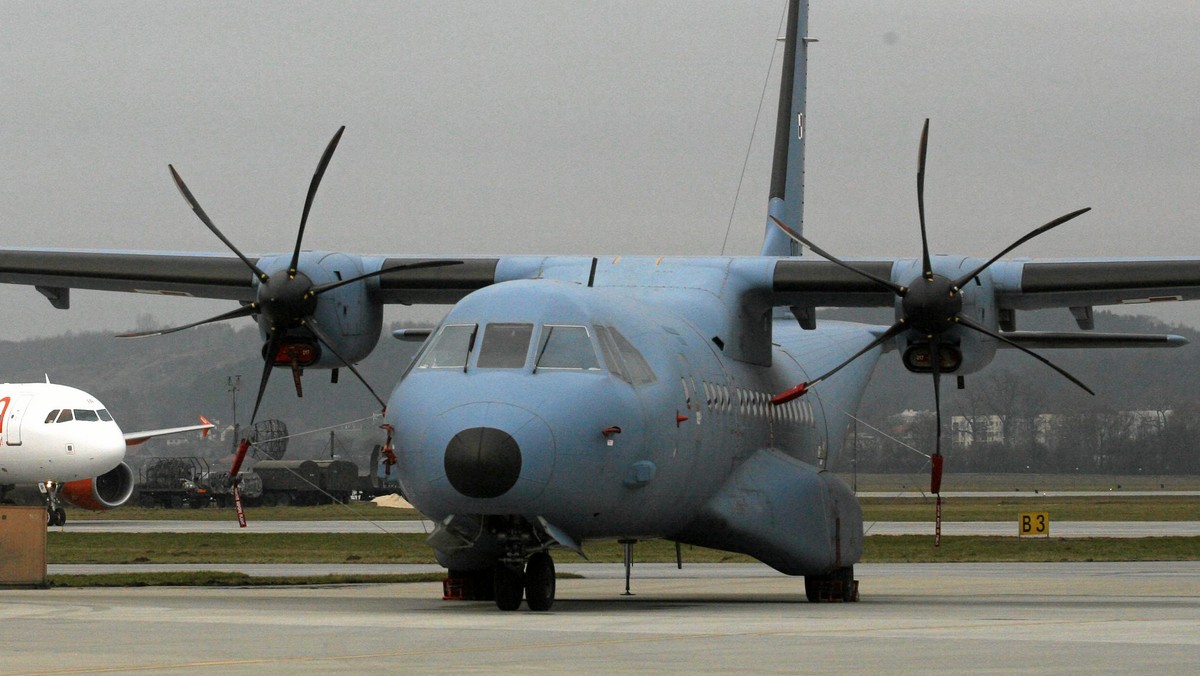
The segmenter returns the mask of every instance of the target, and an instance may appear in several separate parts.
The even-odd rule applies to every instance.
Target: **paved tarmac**
[[[226,532],[271,533],[430,533],[434,525],[427,521],[379,521],[357,520],[313,521],[248,521],[248,526],[242,530],[233,519],[224,521],[187,521],[183,520],[157,521],[115,520],[73,521],[61,528],[66,532],[190,532],[203,533]],[[1109,522],[1095,521],[1052,521],[1050,525],[1050,534],[1055,537],[1140,537],[1163,536],[1200,536],[1200,521]],[[1016,519],[1008,522],[944,522],[941,529],[944,535],[1018,536]],[[932,535],[935,529],[932,520],[917,522],[866,522],[863,528],[868,535]]]
[[[572,672],[941,673],[986,672],[1083,673],[1195,673],[1200,663],[1200,562],[975,564],[860,564],[862,602],[855,604],[810,604],[804,601],[802,582],[755,565],[635,566],[634,596],[622,596],[621,566],[582,564],[588,579],[560,580],[557,604],[550,613],[502,613],[486,602],[442,602],[439,584],[323,586],[292,588],[200,588],[0,590],[0,675],[115,672],[194,673],[465,672]]]

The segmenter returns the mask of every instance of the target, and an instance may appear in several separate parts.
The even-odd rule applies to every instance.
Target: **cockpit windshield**
[[[586,326],[558,325],[544,325],[534,370],[600,370],[600,365]]]
[[[478,368],[520,368],[525,365],[533,329],[533,324],[517,323],[490,323],[486,325],[477,363]]]
[[[111,414],[105,409],[94,410],[88,409],[54,409],[48,414],[44,422],[47,424],[68,422],[74,420],[79,421],[90,422],[103,421],[107,422],[113,420]]]
[[[649,364],[637,348],[614,327],[599,325],[546,324],[541,326],[534,356],[533,372],[570,370],[602,372],[606,369],[620,379],[635,386],[656,382],[657,378]],[[531,323],[492,322],[483,325],[474,366],[481,369],[521,369],[526,367],[535,326]],[[415,369],[452,369],[467,370],[480,327],[476,324],[449,324],[443,326],[431,339],[424,353],[419,356]],[[601,351],[597,354],[597,342]]]
[[[416,367],[421,369],[438,368],[452,368],[465,369],[469,354],[474,344],[477,325],[471,324],[445,325],[433,339],[429,348]]]

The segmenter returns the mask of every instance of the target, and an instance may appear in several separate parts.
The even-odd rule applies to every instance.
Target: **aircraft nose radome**
[[[515,439],[504,431],[489,427],[476,427],[461,431],[452,438],[446,447],[444,465],[446,476],[453,487],[464,496],[475,498],[495,498],[504,495],[515,485],[520,475],[522,464],[521,450]]]
[[[551,482],[556,462],[555,436],[547,422],[532,410],[502,402],[470,402],[447,408],[431,419],[429,425],[410,446],[415,451],[405,458],[410,502],[428,514],[481,513],[513,513],[528,509],[543,493]]]

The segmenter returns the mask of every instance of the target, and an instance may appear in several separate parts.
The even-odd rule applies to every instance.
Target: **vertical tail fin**
[[[806,99],[808,0],[791,0],[788,9],[788,27],[786,33],[769,203],[769,214],[787,224],[799,233],[803,233],[804,150],[805,103]],[[762,251],[764,256],[788,256],[800,254],[799,246],[777,228],[768,217]]]

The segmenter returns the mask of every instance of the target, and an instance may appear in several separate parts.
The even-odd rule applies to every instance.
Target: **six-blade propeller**
[[[891,291],[900,298],[901,315],[897,321],[866,346],[825,373],[774,396],[771,401],[778,406],[804,394],[809,388],[833,375],[863,355],[907,331],[912,341],[928,345],[928,368],[933,380],[937,434],[932,462],[931,492],[940,493],[942,461],[940,450],[941,429],[940,380],[944,370],[958,368],[953,351],[957,349],[945,342],[945,334],[956,327],[962,327],[990,337],[1023,351],[1053,369],[1090,394],[1095,393],[1072,375],[1048,360],[962,313],[963,303],[963,287],[1006,254],[1027,241],[1090,210],[1086,208],[1077,210],[1050,221],[1019,239],[990,259],[966,274],[953,279],[935,273],[929,251],[924,204],[924,185],[929,123],[927,118],[922,131],[918,157],[917,190],[918,211],[922,245],[921,274],[906,286],[877,276],[836,258],[772,216],[777,227],[794,240],[810,248],[814,253]]]
[[[315,316],[319,295],[341,287],[398,270],[457,265],[463,262],[452,260],[423,261],[393,266],[347,279],[317,285],[298,268],[306,225],[316,193],[344,130],[342,125],[337,131],[323,153],[310,183],[292,255],[287,268],[269,274],[239,250],[213,223],[173,166],[169,165],[170,172],[179,190],[199,218],[252,272],[257,282],[256,300],[235,310],[202,320],[171,328],[123,334],[119,338],[132,338],[163,335],[210,323],[248,316],[261,316],[266,320],[267,340],[263,353],[264,363],[250,424],[256,419],[272,369],[277,365],[291,365],[298,395],[302,394],[300,379],[303,346],[298,346],[288,339],[297,331],[316,341],[348,368],[382,406],[387,405],[354,366],[335,347],[335,340],[319,325]]]

